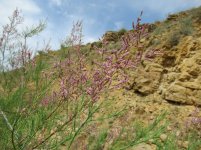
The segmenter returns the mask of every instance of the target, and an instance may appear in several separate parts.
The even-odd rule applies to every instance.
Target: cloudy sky
[[[48,25],[45,31],[44,30],[40,37],[35,37],[35,39],[30,41],[33,45],[37,42],[41,43],[44,40],[49,41],[47,40],[51,39],[51,46],[55,49],[59,48],[62,39],[69,35],[72,27],[72,24],[78,20],[83,20],[83,27],[84,41],[85,43],[94,41],[99,39],[106,31],[111,30],[117,30],[122,28],[131,29],[131,22],[135,20],[142,10],[144,11],[143,17],[143,22],[153,22],[158,20],[162,20],[166,18],[168,14],[188,9],[193,7],[197,7],[201,5],[201,0],[0,0],[0,26],[1,26],[8,22],[8,18],[16,7],[20,9],[25,19],[24,24],[28,26],[38,23],[40,19],[47,19],[47,23]]]

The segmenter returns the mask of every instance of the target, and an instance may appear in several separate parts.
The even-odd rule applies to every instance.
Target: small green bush
[[[175,30],[172,31],[169,36],[167,40],[167,45],[171,47],[178,45],[179,42],[182,36],[186,36],[194,34],[193,33],[192,18],[190,17],[186,17],[188,18],[184,18],[179,21],[179,29]]]
[[[178,31],[176,32],[172,32],[167,40],[167,45],[171,47],[178,45],[179,41],[181,37],[181,35]]]
[[[192,19],[189,17],[187,18],[185,18],[180,21],[180,33],[185,36],[190,35],[193,33]]]
[[[172,24],[169,22],[164,22],[166,23],[162,23],[155,27],[153,31],[153,35],[160,35],[165,32],[167,32],[167,30],[171,28]]]

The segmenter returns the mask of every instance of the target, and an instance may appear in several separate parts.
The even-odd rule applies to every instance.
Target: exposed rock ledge
[[[172,55],[172,51],[168,52],[167,51],[167,55],[154,62],[149,62],[145,63],[145,66],[141,66],[138,70],[136,70],[133,76],[133,90],[137,93],[146,96],[154,93],[158,93],[160,95],[160,99],[171,101],[183,104],[196,105],[201,105],[201,38],[195,40],[194,41],[192,37],[188,37],[182,41],[182,45],[178,45],[177,50]],[[165,66],[163,62],[168,57],[174,57],[176,58],[171,60],[173,65]]]

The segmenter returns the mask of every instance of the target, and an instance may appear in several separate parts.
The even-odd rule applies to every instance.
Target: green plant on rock
[[[178,32],[175,31],[171,33],[170,32],[169,38],[168,36],[167,43],[166,44],[171,47],[176,46],[177,46],[180,41],[181,37],[181,36],[180,32],[176,31]]]
[[[183,35],[185,36],[190,35],[193,33],[192,19],[189,17],[187,18],[185,18],[181,20],[179,26],[180,24],[180,27],[179,32]]]

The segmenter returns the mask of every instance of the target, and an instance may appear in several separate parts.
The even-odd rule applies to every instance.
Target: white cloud
[[[187,9],[201,5],[201,0],[170,0],[166,1],[162,0],[144,0],[142,4],[142,1],[134,0],[130,0],[129,3],[130,7],[134,8],[135,9],[140,10],[149,11],[153,13],[157,13],[164,17],[165,16],[170,13],[172,13]]]
[[[25,17],[29,18],[29,22],[34,22],[34,18],[32,21],[30,21],[32,17],[33,18],[35,17],[33,16],[40,15],[41,11],[41,9],[31,0],[14,0],[16,1],[10,0],[1,0],[0,11],[1,9],[0,14],[1,18],[0,21],[0,25],[2,25],[8,22],[8,16],[11,16],[13,11],[17,8],[21,10],[22,10],[23,13]]]
[[[54,5],[59,7],[60,6],[62,5],[63,1],[64,0],[50,0],[50,5]]]
[[[22,11],[22,14],[21,14],[24,18],[24,22],[20,25],[19,26],[19,30],[23,30],[26,27],[32,27],[33,25],[37,25],[39,22],[39,20],[46,19],[46,18],[43,13],[43,10],[33,1],[35,0],[1,0],[0,11],[0,15],[1,19],[0,20],[0,32],[1,30],[1,26],[4,25],[9,22],[9,21],[8,17],[12,15],[13,11],[17,8]],[[57,44],[55,43],[57,43],[56,39],[54,39],[50,36],[54,35],[53,31],[54,27],[51,23],[48,22],[47,24],[47,28],[38,36],[34,36],[33,38],[27,40],[29,45],[32,49],[40,48],[38,49],[42,48],[44,39],[46,42],[50,39],[52,39],[51,41],[51,45],[55,48]]]
[[[47,29],[42,33],[40,37],[35,38],[34,40],[29,43],[35,43],[44,39],[47,41],[51,38],[51,43],[54,49],[59,48],[59,40],[64,39],[66,35],[69,35],[73,22],[79,20],[83,20],[84,43],[97,40],[107,29],[116,30],[121,29],[127,25],[127,21],[130,16],[135,15],[135,13],[144,10],[144,16],[147,18],[161,19],[165,17],[168,13],[172,13],[178,11],[187,9],[192,7],[201,5],[201,0],[170,0],[166,1],[162,0],[144,0],[143,2],[139,0],[129,0],[125,1],[119,0],[112,0],[108,1],[104,0],[99,1],[89,0],[85,1],[79,0],[74,1],[70,0],[47,0],[43,1],[37,0],[0,0],[0,26],[4,24],[8,20],[8,16],[11,15],[13,10],[17,7],[22,10],[23,15],[24,13],[25,22],[24,22],[26,26],[30,26],[33,24],[37,24],[40,19],[44,19],[48,16],[49,20]],[[128,15],[127,12],[132,12]],[[156,15],[156,18],[152,15]],[[101,4],[104,3],[104,5]],[[125,18],[122,17],[125,16]]]

